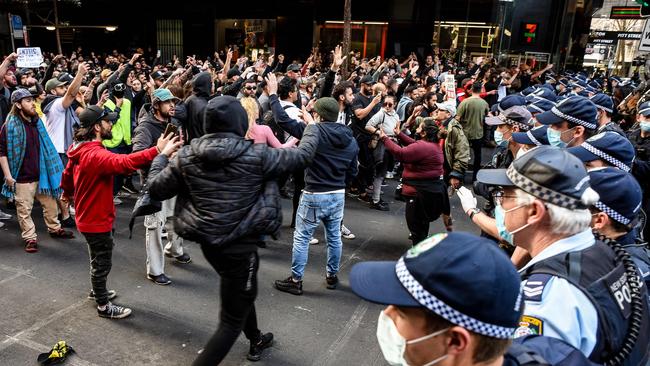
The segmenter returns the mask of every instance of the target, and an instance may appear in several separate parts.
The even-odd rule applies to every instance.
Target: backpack
[[[285,132],[279,125],[275,120],[273,113],[270,109],[269,111],[265,112],[263,116],[263,124],[269,126],[273,133],[280,143],[286,143]],[[286,111],[287,109],[292,107],[290,104],[289,106],[285,106],[282,108]]]

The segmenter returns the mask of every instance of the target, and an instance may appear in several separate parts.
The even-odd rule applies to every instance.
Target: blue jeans
[[[342,249],[341,232],[341,224],[343,216],[345,200],[344,193],[318,194],[311,194],[303,192],[300,201],[297,213],[296,224],[294,235],[292,258],[292,277],[296,280],[302,279],[308,258],[309,242],[313,236],[315,230],[322,220],[325,227],[325,238],[328,246],[327,257],[327,275],[331,276],[338,273]]]

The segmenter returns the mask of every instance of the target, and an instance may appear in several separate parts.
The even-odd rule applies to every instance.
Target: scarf
[[[48,195],[58,199],[62,191],[60,186],[62,174],[64,168],[60,158],[51,140],[40,117],[37,122],[37,127],[39,138],[39,174],[38,193]],[[17,179],[19,171],[23,163],[25,154],[26,144],[26,136],[25,127],[19,116],[15,115],[10,115],[7,119],[6,123],[7,139],[7,156],[10,172],[13,178]],[[1,194],[8,198],[14,198],[14,191],[4,183],[2,187]]]

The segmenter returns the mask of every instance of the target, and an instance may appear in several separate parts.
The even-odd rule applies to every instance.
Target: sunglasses
[[[251,91],[251,90],[255,90],[258,88],[255,86],[248,86],[250,87],[246,87],[245,89]]]
[[[392,103],[384,103],[383,106],[386,107],[392,107],[395,105]]]

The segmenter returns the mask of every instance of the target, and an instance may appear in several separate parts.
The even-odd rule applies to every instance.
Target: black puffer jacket
[[[217,97],[208,104],[206,115],[217,128],[206,127],[208,134],[193,141],[179,150],[176,157],[170,161],[163,155],[159,155],[152,163],[148,181],[151,197],[157,200],[165,200],[177,195],[175,230],[183,238],[205,244],[221,246],[224,252],[237,253],[255,251],[259,235],[271,234],[279,228],[282,219],[278,188],[274,180],[282,175],[304,167],[311,162],[318,144],[319,132],[316,126],[307,126],[299,148],[291,149],[275,149],[243,138],[247,125],[246,113],[236,99],[231,97]]]

